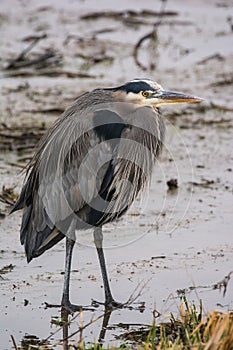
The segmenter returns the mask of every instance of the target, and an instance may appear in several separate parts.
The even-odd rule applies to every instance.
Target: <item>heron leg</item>
[[[72,254],[75,241],[67,237],[66,240],[66,252],[65,267],[64,284],[62,300],[61,304],[68,312],[72,312],[81,310],[83,306],[75,305],[70,303],[69,293],[70,281],[70,274],[71,268]]]
[[[102,227],[96,227],[94,231],[94,240],[98,255],[104,285],[105,297],[105,305],[107,306],[111,306],[115,307],[121,305],[114,300],[110,289],[107,272],[106,267],[104,254],[102,244],[103,240]]]
[[[62,311],[65,312],[72,313],[76,311],[86,310],[93,311],[94,311],[93,307],[89,306],[85,306],[73,304],[70,301],[69,295],[70,279],[71,264],[72,258],[72,254],[75,241],[67,237],[66,240],[66,254],[65,265],[64,284],[61,305],[45,303],[46,307],[47,308],[62,307]]]

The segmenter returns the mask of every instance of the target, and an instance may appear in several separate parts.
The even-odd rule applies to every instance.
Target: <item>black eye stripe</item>
[[[138,82],[134,81],[136,82],[130,82],[124,85],[117,88],[117,90],[121,90],[126,91],[126,93],[132,92],[135,93],[139,93],[139,92],[148,90],[150,91],[154,91],[154,88],[153,90],[152,86],[145,82]]]

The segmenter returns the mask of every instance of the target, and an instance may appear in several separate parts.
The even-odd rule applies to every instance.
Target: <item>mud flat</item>
[[[34,340],[49,338],[48,342],[53,345],[64,336],[64,329],[59,327],[60,309],[44,309],[45,302],[60,302],[63,281],[64,243],[60,243],[41,257],[27,264],[19,240],[21,212],[8,217],[10,208],[20,190],[23,178],[18,174],[32,155],[34,146],[47,128],[59,115],[82,91],[101,86],[113,86],[139,76],[152,78],[168,89],[188,92],[206,99],[201,105],[163,108],[167,126],[166,144],[152,180],[151,187],[121,221],[105,227],[106,256],[113,292],[116,299],[124,302],[137,296],[130,309],[116,310],[111,315],[106,332],[100,334],[103,317],[83,330],[83,339],[87,343],[92,342],[100,336],[105,337],[105,343],[117,345],[123,341],[118,337],[125,331],[125,327],[134,327],[151,324],[154,308],[159,312],[158,322],[171,313],[177,314],[182,294],[197,304],[202,298],[204,312],[211,309],[232,310],[232,260],[233,254],[232,223],[232,159],[232,130],[233,122],[232,86],[233,82],[232,67],[233,50],[232,39],[232,2],[209,1],[167,2],[161,20],[161,2],[148,0],[145,4],[133,1],[117,1],[117,7],[111,7],[107,1],[99,1],[98,9],[88,1],[47,1],[45,6],[39,1],[10,1],[2,0],[0,11],[1,52],[0,63],[0,225],[0,279],[1,289],[0,308],[1,312],[0,329],[1,349],[13,348],[11,334],[18,345],[26,335],[34,336]],[[71,297],[73,302],[90,305],[92,299],[103,300],[103,288],[91,233],[80,233],[79,242],[76,246],[73,263]],[[103,314],[103,307],[83,313],[83,324]],[[68,330],[70,334],[79,328],[80,320],[79,315],[72,320]],[[77,335],[70,339],[70,344],[77,342]]]

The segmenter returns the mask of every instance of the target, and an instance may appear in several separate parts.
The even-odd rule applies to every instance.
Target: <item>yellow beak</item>
[[[157,98],[160,105],[165,104],[175,103],[188,102],[200,102],[204,100],[200,98],[182,93],[163,90],[162,90],[160,92],[155,95],[154,94],[154,98]]]

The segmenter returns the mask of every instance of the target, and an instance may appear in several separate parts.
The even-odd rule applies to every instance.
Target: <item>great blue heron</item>
[[[81,95],[75,101],[62,115],[48,131],[41,140],[34,156],[27,168],[26,180],[19,198],[11,212],[24,208],[20,236],[21,242],[24,246],[28,262],[37,257],[66,237],[66,253],[64,287],[61,305],[71,312],[81,307],[70,303],[69,294],[69,287],[72,252],[75,240],[75,231],[82,229],[94,227],[94,240],[97,250],[103,279],[105,295],[105,305],[112,306],[116,303],[113,298],[108,281],[102,244],[103,239],[102,230],[103,224],[110,222],[120,217],[128,208],[150,178],[155,161],[161,150],[164,138],[165,128],[158,106],[172,103],[187,102],[198,102],[202,99],[181,93],[166,91],[158,84],[150,80],[135,79],[120,86],[112,88],[99,88]]]

